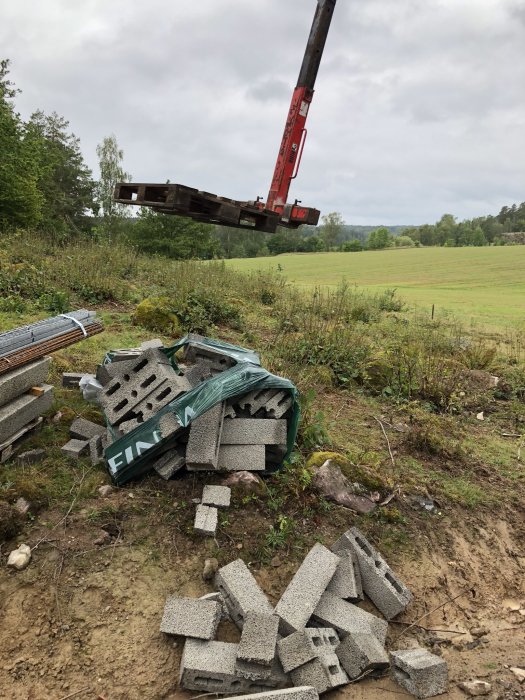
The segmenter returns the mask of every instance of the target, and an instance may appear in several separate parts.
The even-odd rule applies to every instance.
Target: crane
[[[317,5],[297,84],[293,92],[269,192],[265,203],[259,198],[253,201],[241,201],[219,196],[179,184],[131,183],[118,183],[115,188],[114,199],[117,203],[150,207],[154,210],[168,214],[185,216],[203,222],[272,233],[280,226],[296,228],[303,224],[317,225],[321,213],[318,209],[302,206],[298,200],[288,204],[288,197],[291,184],[298,174],[307,134],[306,121],[313,98],[315,84],[333,14],[337,0],[317,0]]]

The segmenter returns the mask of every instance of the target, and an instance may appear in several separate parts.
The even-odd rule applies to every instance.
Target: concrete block
[[[67,456],[72,458],[77,459],[84,455],[88,453],[89,449],[89,441],[74,439],[70,439],[66,444],[61,447],[61,452]]]
[[[0,408],[0,444],[5,442],[32,421],[51,408],[53,400],[53,387],[45,384],[42,387],[44,391],[40,396],[35,396],[31,394],[23,394]]]
[[[163,347],[163,343],[160,339],[156,338],[151,340],[145,341],[141,343],[140,348],[143,352],[149,349],[161,348]]]
[[[348,531],[336,542],[335,546],[352,550],[358,560],[362,581],[363,591],[386,618],[390,620],[405,610],[413,597],[409,590],[392,571],[378,551],[373,547],[359,530],[354,527]]]
[[[448,667],[446,661],[422,648],[390,652],[390,656],[392,676],[396,682],[412,694],[420,698],[427,698],[446,693],[448,688]]]
[[[169,412],[160,417],[159,423],[159,429],[161,434],[161,438],[164,440],[178,436],[178,437],[182,436],[185,430],[180,424],[174,413]]]
[[[24,465],[37,463],[43,460],[46,456],[46,451],[43,449],[32,449],[19,454],[18,455],[16,460],[18,464]]]
[[[221,606],[221,621],[232,621],[227,607],[224,600],[222,596],[218,591],[203,595],[198,599],[203,600],[208,600],[218,602]]]
[[[183,598],[173,595],[167,598],[159,631],[169,634],[178,635],[205,640],[209,640],[215,637],[221,616],[221,605],[216,601],[187,598]]]
[[[385,649],[372,632],[361,634],[356,633],[347,635],[336,650],[336,654],[340,661],[342,667],[351,679],[356,679],[360,677],[365,673],[382,671],[388,668],[389,664],[388,656]]]
[[[215,535],[218,523],[218,510],[216,508],[200,504],[196,508],[196,512],[194,524],[194,528],[197,533],[208,536],[213,536]]]
[[[218,454],[217,469],[220,471],[264,471],[266,467],[265,450],[265,445],[220,445]]]
[[[219,450],[220,441],[223,423],[224,409],[224,402],[221,402],[196,419],[191,423],[189,437],[186,452],[186,463],[188,470],[192,471],[211,470],[216,470],[218,466]]]
[[[185,348],[183,355],[183,361],[191,363],[199,363],[202,361],[212,365],[216,370],[223,371],[230,368],[236,364],[234,359],[217,349],[208,346],[204,347],[198,345],[191,341]],[[193,340],[197,343],[204,338],[195,336]]]
[[[275,608],[275,612],[281,619],[280,628],[281,634],[290,634],[305,627],[317,606],[325,590],[333,576],[339,562],[339,558],[318,542],[306,556]]]
[[[236,696],[235,700],[318,700],[318,693],[313,687],[303,686],[302,687],[288,688],[277,690],[270,690],[266,692],[240,696]]]
[[[272,615],[273,608],[252,574],[242,559],[238,559],[218,570],[215,581],[216,587],[223,597],[232,618],[241,631],[248,612],[252,611]]]
[[[287,420],[257,419],[246,419],[238,418],[226,422],[223,427],[221,438],[221,445],[278,445],[286,442],[287,436]]]
[[[113,379],[129,373],[136,364],[138,359],[142,356],[139,354],[130,359],[117,361],[115,359],[110,363],[97,366],[96,373],[96,378],[104,387]]]
[[[179,682],[182,687],[191,690],[225,694],[230,693],[241,693],[262,692],[275,687],[278,681],[272,676],[267,679],[254,681],[236,676],[237,644],[214,641],[203,641],[192,639],[187,639],[185,644],[180,666]]]
[[[257,390],[231,400],[234,406],[238,406],[241,410],[246,411],[252,416],[265,407],[268,402],[278,395],[284,393],[276,389],[264,389],[260,390]]]
[[[281,419],[285,414],[293,405],[293,399],[289,392],[283,391],[277,394],[265,405],[264,409],[268,418],[272,419]]]
[[[48,374],[51,361],[50,357],[45,357],[36,361],[13,370],[0,376],[0,406],[6,405],[26,392],[32,387],[41,385],[46,379]]]
[[[84,440],[88,441],[95,436],[105,436],[107,428],[105,427],[94,423],[83,418],[76,418],[70,426],[70,437],[80,440]]]
[[[174,374],[170,379],[165,381],[152,392],[142,401],[134,407],[133,412],[137,417],[139,423],[145,422],[159,412],[162,408],[182,394],[188,391],[192,388],[186,377]]]
[[[328,655],[333,653],[339,644],[339,639],[334,629],[330,628],[305,628],[279,640],[277,644],[278,655],[284,671],[288,673],[316,658],[322,655]]]
[[[101,435],[97,435],[88,440],[88,448],[92,466],[95,466],[103,462],[104,458],[104,454],[103,439]]]
[[[224,486],[217,485],[219,486],[206,485],[204,488],[201,503],[204,505],[219,507],[229,507],[231,500],[231,488]]]
[[[317,657],[291,672],[290,675],[294,686],[311,686],[315,688],[319,694],[347,684],[349,679],[345,672],[341,667],[338,659],[335,653],[331,652],[321,656]]]
[[[325,627],[333,627],[342,639],[349,634],[367,633],[372,632],[381,644],[385,645],[388,624],[385,620],[381,619],[325,590],[313,614],[315,621]]]
[[[193,388],[202,382],[207,380],[219,372],[218,370],[208,363],[204,362],[200,362],[193,366],[186,371],[185,370],[184,376],[191,386]]]
[[[81,379],[84,373],[62,373],[62,387],[67,388],[78,388]]]
[[[169,480],[179,471],[185,466],[185,448],[178,446],[167,451],[152,463],[152,468],[165,480]]]
[[[242,661],[249,662],[270,668],[274,660],[275,656],[279,622],[279,617],[268,613],[261,613],[254,611],[248,611],[244,623],[237,653],[237,660]]]
[[[341,598],[355,602],[362,600],[363,596],[361,578],[357,561],[352,552],[343,550],[341,553],[336,552],[340,557],[340,561],[334,575],[327,588],[327,590],[333,593]]]
[[[108,420],[112,425],[116,425],[127,417],[141,401],[145,399],[163,383],[177,377],[175,371],[171,366],[165,354],[157,349],[151,349],[144,352],[128,372],[113,379],[104,388],[100,395],[100,403]]]

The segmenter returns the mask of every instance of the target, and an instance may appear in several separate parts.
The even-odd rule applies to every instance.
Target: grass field
[[[400,296],[418,307],[430,310],[435,303],[436,312],[451,311],[466,321],[471,320],[491,326],[525,326],[525,246],[507,247],[394,249],[356,253],[333,253],[289,254],[268,258],[228,260],[235,269],[243,271],[274,269],[279,265],[288,280],[303,286],[312,287],[318,285],[336,286],[344,279],[348,282],[373,291],[396,287]]]

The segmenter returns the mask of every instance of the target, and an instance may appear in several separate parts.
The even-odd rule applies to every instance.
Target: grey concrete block
[[[223,371],[236,364],[234,359],[217,349],[207,346],[199,346],[197,343],[202,340],[202,336],[195,336],[185,348],[183,355],[183,361],[191,363],[198,363],[202,361],[212,365],[216,370]]]
[[[192,388],[209,379],[220,371],[208,362],[199,362],[199,363],[189,368],[184,372],[184,376],[191,386]]]
[[[218,523],[218,510],[216,508],[200,504],[196,508],[196,512],[194,524],[194,528],[197,533],[208,536],[213,536],[215,535]]]
[[[279,640],[277,644],[278,655],[284,671],[288,673],[314,659],[320,656],[333,654],[339,643],[339,639],[336,632],[333,628],[305,628]]]
[[[115,378],[123,375],[129,373],[136,364],[138,359],[142,354],[138,354],[131,359],[116,361],[114,360],[110,363],[97,366],[96,374],[96,378],[104,387]]]
[[[277,389],[263,389],[261,390],[257,390],[231,400],[234,406],[238,406],[242,411],[248,411],[251,416],[253,416],[266,406],[267,403],[275,397],[283,393]]]
[[[229,507],[231,500],[231,490],[229,487],[217,485],[218,486],[206,485],[203,490],[202,500],[201,501],[203,505],[214,506],[218,508],[221,507]]]
[[[336,650],[336,654],[340,661],[341,665],[351,679],[357,679],[365,673],[382,671],[388,668],[389,664],[388,656],[385,649],[374,634],[370,633],[358,634],[356,633],[347,635]]]
[[[214,641],[203,641],[192,639],[187,639],[185,644],[180,666],[179,682],[183,688],[207,692],[230,693],[240,693],[261,692],[275,687],[275,682],[271,677],[267,679],[254,681],[242,678],[236,675],[237,644]]]
[[[253,611],[265,614],[273,614],[273,608],[252,574],[242,559],[238,559],[221,568],[217,573],[215,581],[217,589],[221,593],[233,620],[238,627],[242,628],[248,612]]]
[[[201,416],[194,420],[191,424],[188,442],[186,452],[186,463],[188,470],[192,471],[211,470],[215,470],[218,466],[219,448],[222,429],[223,425],[224,407],[224,401],[213,407]]]
[[[264,409],[268,418],[281,419],[292,406],[293,402],[293,399],[289,392],[283,391],[278,393],[265,405]]]
[[[302,666],[292,671],[290,674],[294,686],[311,686],[315,688],[319,694],[347,684],[349,679],[345,672],[341,667],[337,655],[333,652],[324,656],[315,658]]]
[[[95,466],[103,462],[104,458],[104,454],[103,439],[101,435],[97,435],[88,440],[88,448],[92,466]]]
[[[224,600],[220,592],[211,592],[213,593],[206,594],[200,597],[200,600],[208,600],[218,602],[221,606],[221,621],[232,621],[228,609]]]
[[[177,446],[177,447],[169,450],[155,460],[152,464],[152,468],[165,480],[169,480],[179,471],[185,466],[185,449],[181,446]]]
[[[384,646],[389,623],[381,619],[325,590],[313,614],[315,621],[325,627],[333,627],[342,639],[349,634],[372,632]]]
[[[158,413],[162,408],[175,399],[192,388],[186,377],[174,374],[171,378],[165,381],[160,385],[138,404],[134,407],[133,412],[136,415],[139,422],[145,422]]]
[[[275,613],[281,618],[280,631],[284,634],[289,634],[305,627],[334,574],[340,559],[324,546],[317,543],[306,556],[275,608]]]
[[[236,696],[235,700],[318,700],[318,693],[313,687],[303,686],[302,687],[288,688],[277,690],[272,690],[262,693],[257,693],[241,696]]]
[[[181,436],[185,430],[181,425],[174,413],[169,412],[163,415],[162,415],[159,421],[159,429],[161,434],[161,438],[164,440],[177,436]]]
[[[94,423],[83,418],[76,418],[70,426],[70,436],[75,439],[88,441],[95,436],[105,436],[107,428],[105,427]]]
[[[448,667],[446,661],[422,648],[396,651],[390,653],[392,676],[396,682],[412,694],[420,698],[432,697],[447,692],[448,686]]]
[[[187,598],[183,598],[173,595],[167,598],[159,631],[169,634],[178,635],[205,640],[209,640],[215,637],[221,616],[221,605],[216,601]]]
[[[335,546],[340,547],[345,547],[352,550],[358,561],[362,579],[363,591],[387,619],[391,619],[404,611],[413,598],[412,594],[409,590],[392,571],[378,551],[373,547],[359,530],[354,527],[345,533],[337,542]]]
[[[78,388],[81,379],[84,373],[62,373],[62,387],[67,388]]]
[[[275,658],[279,621],[277,616],[267,613],[261,613],[254,611],[248,611],[244,623],[238,649],[237,656],[238,661],[242,661],[249,662],[270,668]]]
[[[217,469],[220,471],[264,471],[266,467],[265,450],[265,445],[220,445],[218,454]]]
[[[5,442],[32,421],[51,408],[53,401],[53,387],[49,385],[43,384],[44,393],[38,397],[31,394],[23,394],[0,408],[0,444]]]
[[[151,340],[145,341],[141,343],[140,348],[143,352],[149,349],[159,348],[163,348],[163,343],[160,339],[156,338]]]
[[[51,358],[45,357],[34,362],[17,368],[0,376],[0,406],[6,405],[26,392],[33,386],[39,386],[46,380],[49,370]]]
[[[61,452],[65,455],[72,458],[77,459],[89,452],[89,442],[84,440],[70,439],[66,444],[61,447]]]
[[[287,420],[257,419],[246,419],[238,418],[224,423],[221,439],[221,445],[278,445],[286,442],[287,436]]]
[[[100,403],[108,420],[112,425],[116,425],[127,417],[141,401],[145,399],[156,389],[167,380],[173,379],[177,376],[164,353],[157,349],[151,349],[144,352],[137,360],[128,372],[111,380],[100,393]]]
[[[336,552],[340,557],[340,561],[334,575],[327,588],[327,590],[333,593],[341,598],[355,602],[362,600],[363,596],[361,578],[357,562],[352,552],[343,550],[341,553]]]
[[[18,464],[32,464],[37,463],[43,460],[46,456],[46,451],[43,449],[32,449],[19,454],[18,455],[16,460]]]

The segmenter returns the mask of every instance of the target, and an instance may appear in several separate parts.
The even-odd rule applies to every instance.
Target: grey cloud
[[[292,89],[295,84],[316,0],[203,0],[190,4],[152,0],[146,5],[126,0],[45,1],[0,0],[2,54],[12,59],[12,78],[23,91],[17,104],[25,117],[37,108],[62,113],[80,138],[87,162],[96,170],[95,146],[112,131],[125,151],[125,165],[136,180],[181,182],[227,196],[249,199],[267,193]],[[347,220],[357,223],[414,223],[436,220],[446,210],[463,218],[490,212],[522,198],[525,187],[525,163],[515,156],[525,148],[525,67],[522,59],[525,42],[525,7],[514,0],[339,0],[320,73],[308,125],[309,134],[299,178],[293,182],[291,196],[325,211],[341,211]]]

